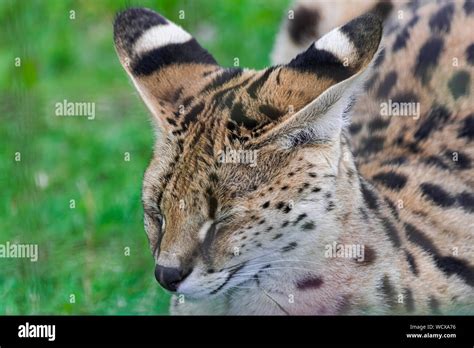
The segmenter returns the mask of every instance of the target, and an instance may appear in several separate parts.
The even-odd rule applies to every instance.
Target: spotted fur
[[[277,64],[262,71],[223,67],[184,30],[149,9],[129,9],[116,16],[114,35],[118,56],[152,114],[157,134],[153,158],[144,176],[143,195],[146,230],[157,266],[157,280],[176,294],[172,299],[171,312],[177,314],[310,314],[445,313],[472,310],[474,278],[472,246],[472,219],[474,211],[473,174],[471,162],[473,157],[472,41],[466,38],[465,31],[474,21],[470,2],[408,4],[368,1],[358,5],[339,3],[328,18],[325,3],[303,2],[293,5],[294,17],[283,24],[273,56]],[[419,120],[381,116],[380,103],[388,99],[420,102]],[[328,245],[364,245],[364,258],[327,257]],[[221,158],[228,152],[255,156],[250,164]],[[457,68],[451,65],[452,57],[459,59]],[[402,21],[396,16],[401,9],[405,15]]]

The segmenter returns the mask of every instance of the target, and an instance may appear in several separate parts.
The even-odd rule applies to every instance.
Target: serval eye
[[[161,231],[163,231],[165,227],[165,218],[162,214],[158,213],[155,213],[154,216],[154,218],[156,222],[156,224],[160,230]]]

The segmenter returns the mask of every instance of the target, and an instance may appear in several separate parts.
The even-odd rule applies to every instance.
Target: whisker
[[[274,253],[274,251],[261,255],[245,260],[242,261],[236,264],[230,266],[224,267],[221,269],[224,270],[231,269],[239,266],[247,262],[248,262],[261,258],[265,257]]]
[[[307,261],[303,260],[291,259],[283,259],[279,260],[274,260],[265,262],[253,263],[250,265],[258,265],[265,264],[269,262],[273,263],[282,262],[297,262],[314,264],[320,266],[321,264],[317,262]]]

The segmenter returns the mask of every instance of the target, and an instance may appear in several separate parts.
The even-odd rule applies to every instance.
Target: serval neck
[[[343,140],[340,147],[340,157],[337,175],[329,179],[335,180],[335,189],[330,196],[325,193],[327,216],[315,221],[317,226],[303,242],[299,241],[299,247],[279,259],[269,259],[266,267],[257,273],[255,277],[229,292],[230,313],[241,314],[251,314],[254,307],[256,313],[281,314],[344,314],[383,313],[387,308],[384,296],[374,295],[374,289],[382,288],[390,292],[389,297],[401,290],[392,285],[399,283],[401,265],[398,256],[400,240],[397,234],[396,210],[392,210],[381,194],[358,174],[347,142]],[[241,306],[241,300],[247,296],[258,304],[255,306]],[[360,305],[349,308],[349,303],[360,303]],[[319,183],[316,177],[310,185]],[[294,234],[303,232],[295,229]],[[386,275],[390,268],[390,278]],[[361,273],[361,268],[367,270]]]

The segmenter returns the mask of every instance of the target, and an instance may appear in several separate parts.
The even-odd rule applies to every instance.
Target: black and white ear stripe
[[[132,8],[119,13],[116,18],[114,24],[114,39],[117,51],[123,64],[133,75],[138,76],[149,75],[168,65],[183,63],[212,64],[218,64],[215,60],[206,50],[201,47],[193,37],[179,26],[169,21],[153,11],[143,8]]]
[[[378,17],[369,13],[358,17],[345,25],[335,29],[326,34],[313,44],[304,52],[291,61],[287,66],[293,68],[309,72],[315,73],[319,76],[332,78],[337,81],[341,81],[353,75],[368,64],[376,52],[381,39],[382,29],[382,23]]]

